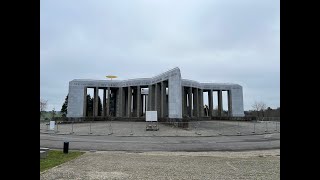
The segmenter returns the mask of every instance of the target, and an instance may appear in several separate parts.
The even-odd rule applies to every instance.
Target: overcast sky
[[[276,108],[280,106],[280,7],[279,0],[41,0],[40,19],[40,94],[41,98],[48,100],[48,110],[60,110],[68,91],[68,82],[74,79],[95,79],[104,80],[106,75],[117,75],[119,80],[135,78],[147,78],[161,73],[175,67],[179,67],[183,78],[202,82],[225,83],[236,83],[243,86],[245,110],[249,110],[255,101],[261,101],[266,103],[267,107]]]

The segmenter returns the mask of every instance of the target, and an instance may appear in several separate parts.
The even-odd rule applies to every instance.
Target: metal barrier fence
[[[280,123],[280,117],[258,117],[257,119],[260,121],[279,121]]]
[[[157,130],[148,130],[146,122],[122,121],[98,121],[80,122],[56,123],[54,130],[49,130],[49,123],[40,123],[40,133],[63,134],[86,135],[103,135],[126,136],[206,136],[249,135],[259,134],[280,133],[280,121],[267,121],[201,121],[179,122],[161,122],[157,123]]]

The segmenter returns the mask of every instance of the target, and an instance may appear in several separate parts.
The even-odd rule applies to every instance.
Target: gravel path
[[[268,179],[273,180],[280,179],[280,149],[276,150],[253,151],[239,152],[145,152],[141,153],[137,152],[133,153],[121,151],[106,151],[88,152],[76,159],[41,173],[40,179],[46,180],[57,179],[70,179],[85,180],[121,179],[158,179],[211,179]]]

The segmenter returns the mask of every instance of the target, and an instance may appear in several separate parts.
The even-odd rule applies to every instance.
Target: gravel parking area
[[[280,179],[280,149],[275,150],[254,151],[238,152],[141,152],[106,151],[88,152],[76,159],[44,172],[40,174],[40,179],[52,180],[55,179],[74,179],[81,180],[88,179],[93,180],[97,179],[101,180],[108,179],[157,179],[219,179],[268,179],[273,180]]]

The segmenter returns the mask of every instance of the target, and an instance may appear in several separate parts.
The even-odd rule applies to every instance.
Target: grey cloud
[[[119,75],[119,79],[150,77],[174,67],[180,67],[183,78],[207,82],[229,82],[238,83],[244,86],[245,104],[245,109],[250,109],[254,99],[265,101],[268,106],[276,107],[280,105],[279,95],[280,87],[279,83],[280,71],[280,64],[279,1],[273,0],[267,0],[257,1],[253,0],[217,1],[201,0],[171,1],[123,0],[119,1],[111,0],[106,1],[102,0],[88,1],[90,0],[47,1],[41,0],[40,18],[41,46],[40,53],[41,97],[49,100],[50,107],[60,109],[63,101],[68,91],[68,81],[78,78],[95,79],[104,79],[107,74]]]

